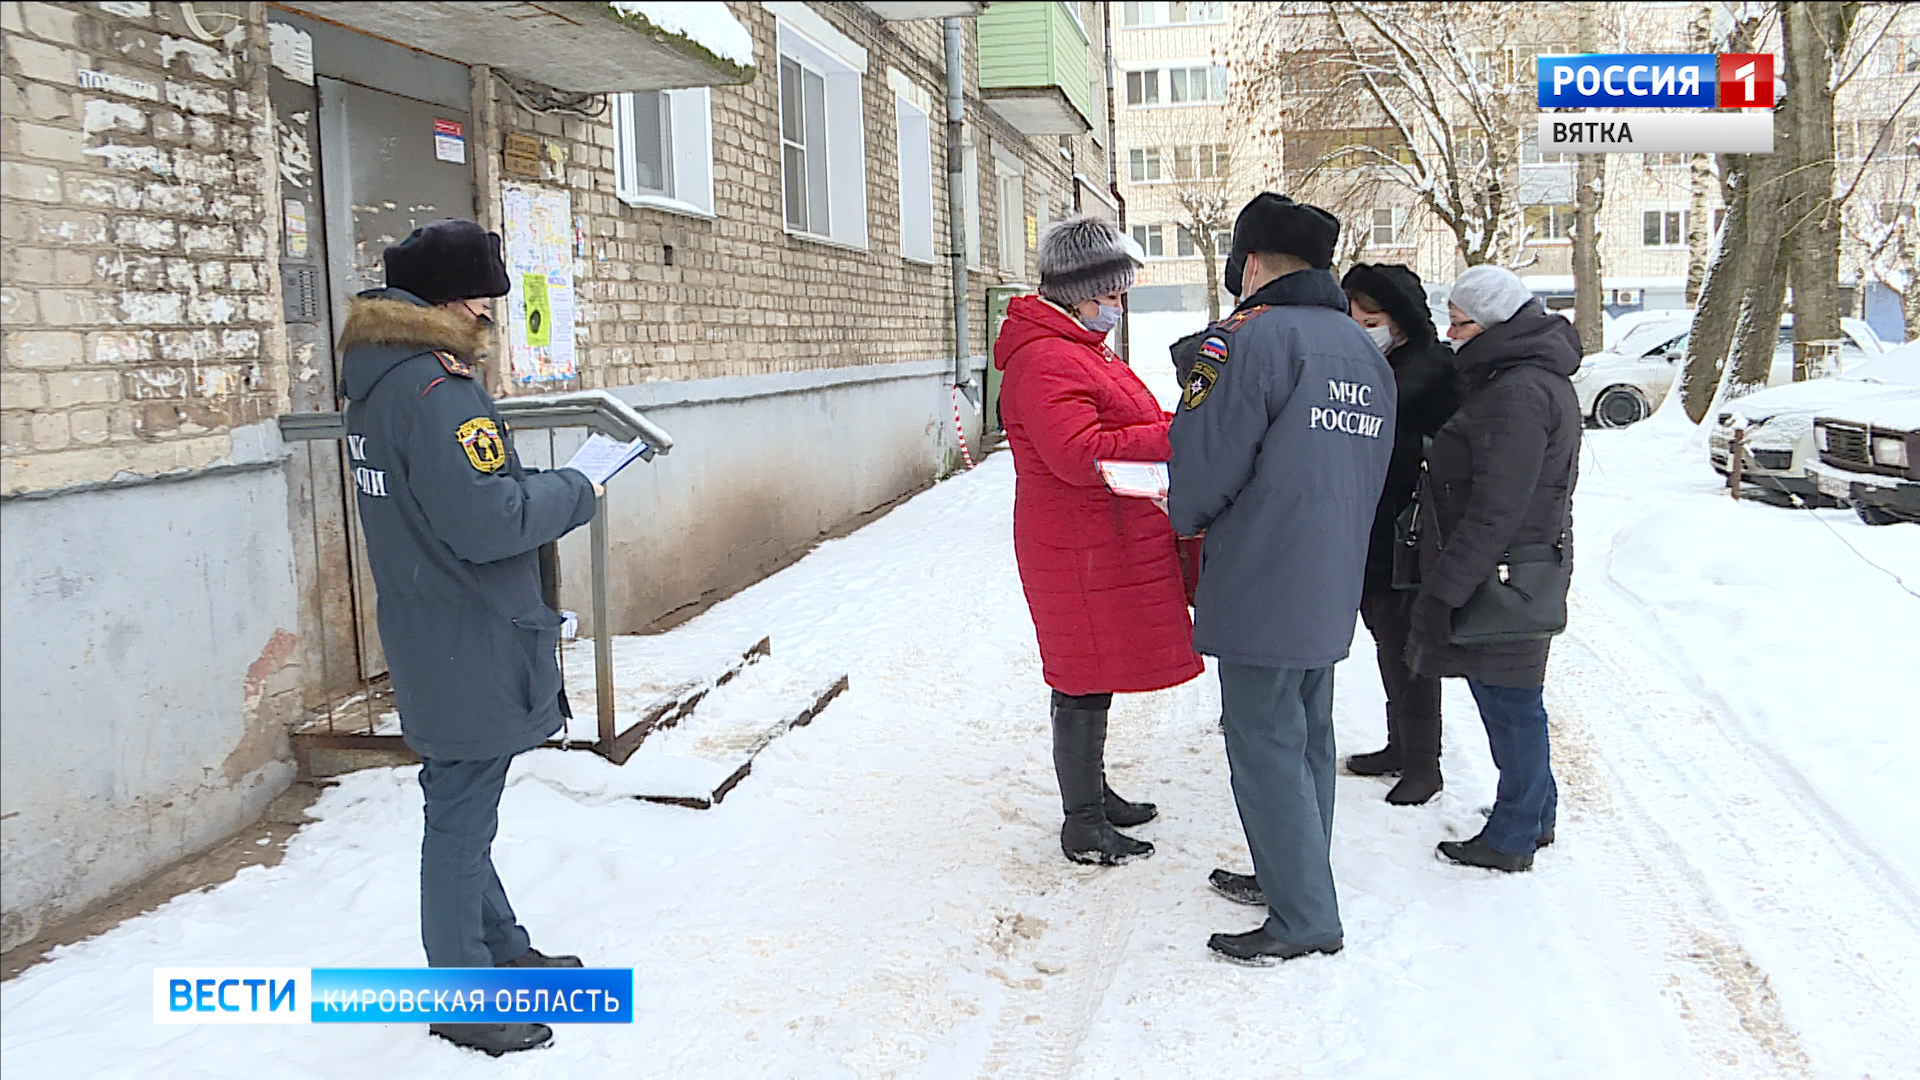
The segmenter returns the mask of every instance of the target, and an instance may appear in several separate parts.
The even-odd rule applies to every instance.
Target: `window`
[[[1199,178],[1204,179],[1221,179],[1227,177],[1230,171],[1230,156],[1228,146],[1220,144],[1198,146],[1196,150],[1199,164]]]
[[[1127,104],[1132,105],[1156,105],[1160,103],[1160,71],[1136,71],[1127,73]]]
[[[1194,236],[1184,225],[1176,225],[1176,256],[1182,258],[1194,257],[1198,252]]]
[[[1226,67],[1217,65],[1213,66],[1171,69],[1167,72],[1168,86],[1168,101],[1172,104],[1185,104],[1215,102],[1224,102],[1226,98]]]
[[[844,42],[856,56],[842,57],[782,18],[779,28],[779,60],[780,130],[785,224],[789,232],[863,248],[867,241],[865,188],[864,133],[861,106],[861,75],[866,63],[863,50]],[[838,35],[821,20],[820,33]]]
[[[1662,153],[1647,153],[1642,155],[1642,163],[1644,168],[1671,167],[1686,166],[1688,155],[1684,153],[1668,152]]]
[[[996,195],[998,255],[997,264],[1002,271],[1020,274],[1025,271],[1025,209],[1023,176],[996,161]]]
[[[1571,159],[1573,155],[1560,152],[1540,152],[1537,141],[1537,133],[1531,130],[1523,132],[1520,142],[1520,160],[1523,165],[1536,164],[1558,164]]]
[[[612,95],[612,115],[615,131],[615,188],[617,197],[630,204],[704,216],[713,215],[711,129],[708,90],[698,89]]]
[[[1895,225],[1904,218],[1911,219],[1914,211],[1913,203],[1889,202],[1881,202],[1875,206],[1876,217],[1879,223],[1885,225]]]
[[[1368,246],[1381,247],[1394,246],[1397,242],[1396,211],[1390,208],[1372,209],[1369,235]]]
[[[929,114],[903,96],[895,96],[896,109],[900,195],[900,252],[903,257],[923,262],[932,262],[935,256],[931,148],[931,126]]]
[[[1532,232],[1528,242],[1536,243],[1569,240],[1575,217],[1575,208],[1570,203],[1527,207],[1524,212],[1525,225]]]
[[[1164,2],[1132,2],[1122,4],[1122,24],[1129,27],[1221,22],[1225,20],[1225,4],[1219,0],[1200,0]]]
[[[1132,149],[1129,153],[1129,176],[1135,182],[1150,182],[1165,179],[1162,168],[1161,151],[1157,148],[1150,149]]]
[[[1159,225],[1135,225],[1132,229],[1134,239],[1149,258],[1158,258],[1165,257],[1165,248],[1163,227]]]
[[[1220,230],[1215,235],[1215,254],[1223,258],[1231,251],[1232,243],[1232,230]]]
[[[971,141],[971,135],[966,135],[962,148],[962,185],[963,189],[966,262],[970,268],[980,269],[982,262],[982,248],[978,157],[976,148]]]
[[[1677,210],[1650,210],[1643,212],[1643,246],[1653,247],[1662,246],[1681,246],[1687,243],[1684,225],[1685,213]]]

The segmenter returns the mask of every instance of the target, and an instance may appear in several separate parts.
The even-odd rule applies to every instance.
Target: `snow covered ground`
[[[1251,971],[1212,960],[1206,934],[1251,928],[1259,916],[1208,891],[1208,870],[1249,865],[1230,797],[1212,679],[1116,703],[1109,771],[1122,794],[1160,803],[1153,860],[1112,870],[1071,866],[1059,856],[1043,684],[1010,552],[1011,459],[1001,453],[669,634],[624,645],[624,677],[667,687],[770,634],[774,654],[713,699],[720,714],[768,718],[841,673],[852,687],[811,724],[774,740],[727,801],[707,812],[637,802],[637,777],[585,754],[543,750],[518,761],[505,796],[496,862],[537,945],[637,971],[632,1027],[561,1027],[552,1049],[494,1061],[446,1046],[416,1026],[174,1027],[149,1022],[154,965],[376,966],[420,964],[415,891],[420,810],[411,768],[355,773],[323,797],[277,867],[253,870],[73,947],[0,987],[0,1059],[7,1077],[1011,1076],[1016,1077],[1913,1077],[1920,1061],[1920,854],[1909,801],[1920,749],[1913,643],[1920,635],[1920,601],[1868,559],[1920,589],[1920,527],[1867,528],[1850,515],[1735,504],[1719,493],[1695,434],[1665,412],[1645,425],[1591,435],[1576,510],[1578,556],[1572,630],[1556,643],[1548,690],[1564,804],[1558,842],[1528,875],[1499,876],[1436,862],[1433,843],[1476,831],[1495,776],[1465,688],[1447,687],[1446,791],[1426,808],[1389,808],[1381,781],[1341,778],[1335,851],[1349,944],[1341,955]],[[1341,752],[1375,749],[1382,736],[1381,691],[1363,630],[1336,680]],[[1164,395],[1172,376],[1147,354],[1136,320],[1136,357]]]

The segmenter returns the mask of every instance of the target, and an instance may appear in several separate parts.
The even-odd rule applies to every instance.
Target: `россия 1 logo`
[[[1582,54],[1537,56],[1538,105],[1544,110],[1692,109],[1700,112],[1543,112],[1539,118],[1539,147],[1543,152],[1770,153],[1772,149],[1772,109],[1779,97],[1772,54]]]

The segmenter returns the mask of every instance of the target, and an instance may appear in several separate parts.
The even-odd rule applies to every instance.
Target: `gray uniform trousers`
[[[513,754],[489,759],[423,760],[419,780],[425,799],[425,825],[421,853],[421,932],[429,967],[490,968],[525,954],[530,945],[528,933],[519,925],[491,861],[490,848],[497,831],[498,808]]]
[[[1233,790],[1259,883],[1270,909],[1265,929],[1270,937],[1291,945],[1321,945],[1344,938],[1330,861],[1335,791],[1335,749],[1332,722],[1333,667],[1306,670],[1259,667],[1222,660],[1218,663],[1226,744]]]

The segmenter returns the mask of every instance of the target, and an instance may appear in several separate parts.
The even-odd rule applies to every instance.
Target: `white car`
[[[1572,377],[1583,413],[1596,427],[1621,428],[1645,419],[1663,401],[1685,365],[1692,315],[1682,311],[1670,318],[1646,320],[1625,334],[1613,348],[1588,356]],[[1841,371],[1884,352],[1885,346],[1863,320],[1841,319],[1843,342],[1839,359]],[[1792,316],[1783,317],[1772,364],[1769,386],[1792,383]]]
[[[1853,506],[1861,520],[1870,525],[1888,525],[1902,521],[1920,523],[1920,395],[1907,397],[1858,401],[1815,417],[1813,437],[1819,452],[1819,460],[1808,465],[1807,473],[1822,493]]]
[[[1798,496],[1819,503],[1828,502],[1807,470],[1818,457],[1813,427],[1816,415],[1846,414],[1856,405],[1907,400],[1920,403],[1920,342],[1899,346],[1844,371],[1840,376],[1769,388],[1733,401],[1718,413],[1707,440],[1711,465],[1724,476],[1730,472],[1730,449],[1735,433],[1742,430],[1741,478],[1767,492]]]

